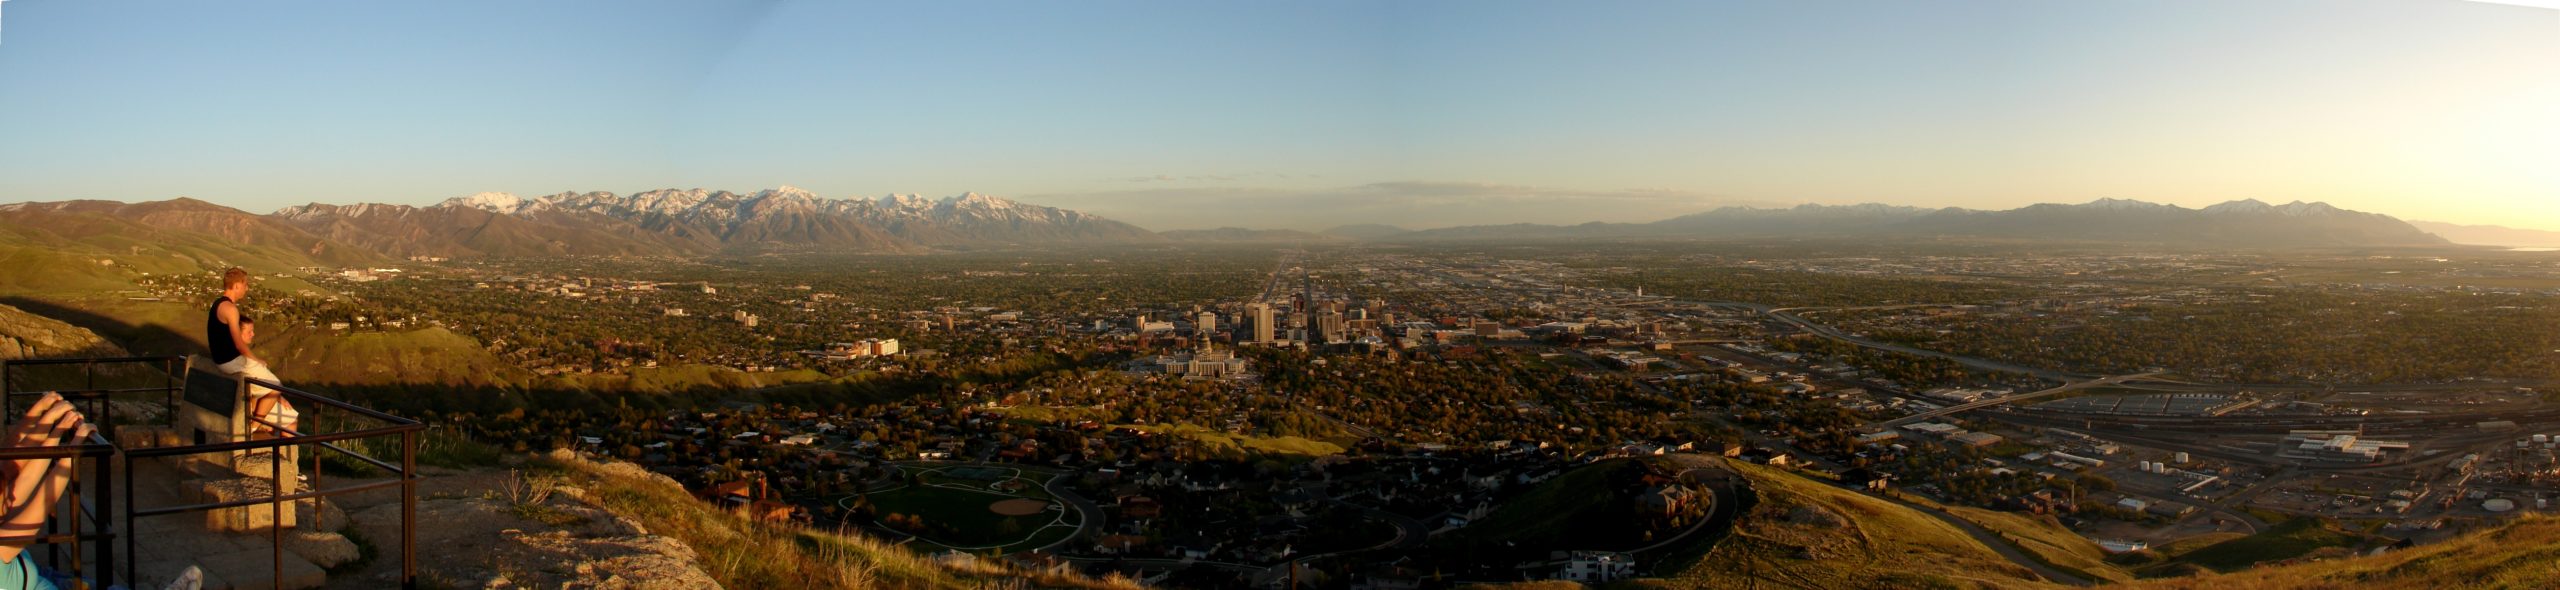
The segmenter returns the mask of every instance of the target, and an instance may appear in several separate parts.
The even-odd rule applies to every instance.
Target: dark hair
[[[245,314],[238,315],[238,323],[243,326],[254,325],[254,320],[252,316]]]

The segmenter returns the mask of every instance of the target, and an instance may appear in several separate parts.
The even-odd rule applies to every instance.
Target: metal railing
[[[283,524],[300,501],[314,501],[313,518],[320,518],[318,499],[395,487],[400,488],[400,587],[416,588],[415,511],[418,476],[415,460],[419,434],[427,427],[422,423],[264,380],[231,377],[234,422],[231,440],[172,446],[120,447],[114,434],[114,395],[161,392],[166,426],[175,427],[192,362],[186,357],[132,357],[91,359],[50,359],[0,362],[0,400],[58,393],[68,400],[89,402],[104,435],[80,445],[22,449],[0,448],[0,460],[76,457],[93,460],[89,479],[75,475],[65,495],[82,518],[47,519],[46,534],[31,541],[47,544],[50,566],[101,586],[138,584],[139,538],[124,534],[121,561],[113,542],[138,519],[266,505],[272,518],[266,527],[271,547],[271,580],[280,587],[284,580]],[[230,457],[271,454],[266,495],[180,505],[144,507],[135,494],[136,470],[141,460],[218,453]],[[288,473],[297,471],[305,448],[316,448],[391,474],[391,479],[327,488],[322,454],[311,457],[307,492],[299,479],[287,480]],[[99,366],[155,364],[169,371],[156,387],[97,388]],[[83,389],[16,390],[28,381],[16,374],[22,368],[81,365]],[[291,404],[302,414],[296,424],[280,424],[253,413],[252,392],[264,390]],[[349,447],[356,441],[398,436],[398,464]],[[120,456],[124,502],[121,522],[115,519],[115,470],[108,467]],[[365,423],[364,427],[316,433],[302,427],[334,421]],[[80,490],[86,480],[96,480],[108,493],[84,496]],[[59,558],[65,541],[70,541],[68,565]],[[16,419],[16,411],[5,411],[0,423]],[[99,567],[94,572],[87,567],[92,556]]]
[[[76,465],[61,502],[45,509],[54,516],[46,519],[40,533],[31,537],[11,537],[6,540],[44,544],[44,559],[47,569],[85,578],[92,560],[98,565],[96,572],[113,573],[117,562],[114,542],[119,537],[114,519],[114,470],[109,466],[118,449],[108,440],[93,433],[86,442],[45,447],[0,448],[0,461],[18,462],[64,460],[88,463],[90,474],[85,480],[95,480],[106,493],[91,495],[84,492],[83,479]],[[17,559],[27,559],[36,552],[23,550]],[[71,518],[58,518],[66,508],[74,512]]]
[[[111,442],[117,441],[117,427],[120,422],[115,415],[114,397],[122,394],[162,393],[160,402],[165,409],[163,426],[173,426],[180,396],[184,390],[185,378],[192,366],[191,356],[139,356],[135,357],[28,359],[0,362],[0,394],[5,394],[6,409],[14,409],[21,398],[58,394],[68,401],[87,404],[80,408]],[[102,366],[147,365],[160,364],[157,378],[163,382],[158,386],[120,387],[99,387],[97,370]],[[79,387],[41,387],[22,391],[17,387],[27,381],[18,374],[21,369],[44,367],[74,367],[80,368]],[[0,420],[0,425],[12,424],[19,417],[15,411],[8,411]]]

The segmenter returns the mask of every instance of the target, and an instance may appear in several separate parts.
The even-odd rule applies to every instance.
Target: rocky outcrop
[[[420,571],[442,587],[501,588],[695,589],[720,587],[714,579],[696,565],[697,553],[679,540],[651,534],[640,524],[580,500],[573,489],[561,489],[551,482],[511,475],[469,478],[483,481],[478,494],[439,494],[419,501],[416,510]],[[354,511],[352,518],[357,535],[368,539],[396,539],[400,508],[396,502],[377,504]],[[396,572],[384,571],[363,582],[385,582]]]
[[[0,305],[0,360],[58,357],[112,357],[125,356],[124,351],[91,331],[66,323],[30,313],[14,307]]]

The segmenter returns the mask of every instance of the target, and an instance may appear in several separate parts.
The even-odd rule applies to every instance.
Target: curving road
[[[1678,535],[1654,544],[1626,551],[1629,555],[1639,555],[1673,546],[1703,531],[1713,530],[1722,533],[1728,533],[1739,515],[1740,491],[1732,484],[1742,476],[1718,467],[1695,467],[1681,472],[1679,477],[1685,481],[1711,490],[1709,514],[1696,525]],[[1699,472],[1712,472],[1725,474],[1719,477],[1698,477]]]

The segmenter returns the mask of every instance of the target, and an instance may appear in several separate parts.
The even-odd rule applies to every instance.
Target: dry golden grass
[[[2132,580],[2135,575],[2107,561],[2108,555],[2095,542],[2070,531],[2048,516],[2015,513],[1960,506],[1944,507],[1948,512],[2000,535],[2013,545],[2033,555],[2047,565],[2103,581],[2118,582]]]
[[[2560,587],[2560,518],[2533,515],[2502,527],[2439,543],[2368,557],[2342,558],[2266,567],[2228,574],[2143,581],[2125,587],[2144,590],[2375,590],[2414,588],[2441,590],[2537,589]]]
[[[1783,470],[1740,462],[1728,463],[1749,479],[1760,496],[1760,503],[1740,519],[1736,531],[1697,563],[1669,579],[1648,582],[1648,587],[1717,589],[1724,588],[2054,588],[1943,521],[1902,506],[1807,479]]]

